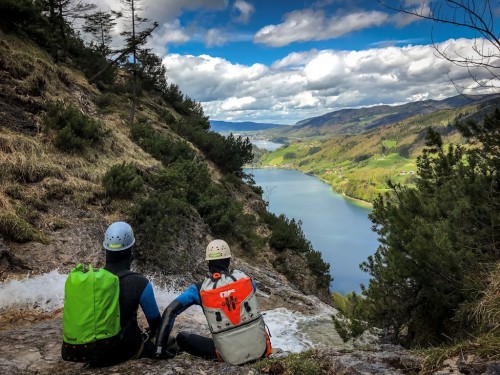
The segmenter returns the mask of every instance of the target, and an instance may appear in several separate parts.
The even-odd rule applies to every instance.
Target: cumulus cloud
[[[260,43],[276,47],[284,46],[294,42],[303,42],[313,40],[324,40],[338,37],[345,34],[370,27],[381,25],[388,21],[389,17],[386,13],[375,11],[356,12],[340,16],[327,17],[322,10],[305,9],[291,12],[285,15],[284,23],[276,25],[268,25],[261,29],[255,34],[254,41]]]
[[[224,45],[226,41],[226,39],[224,35],[222,30],[214,28],[213,29],[209,29],[206,33],[204,39],[207,47],[220,46]]]
[[[252,104],[256,102],[255,98],[251,96],[247,96],[240,98],[232,97],[225,100],[223,102],[221,106],[221,109],[225,111],[230,111],[241,110],[245,108],[247,108]]]
[[[402,8],[410,13],[401,12],[396,14],[392,17],[393,22],[399,27],[404,27],[412,23],[417,21],[422,20],[422,17],[428,17],[432,16],[431,8],[428,0],[405,0]],[[419,17],[418,15],[423,16]]]
[[[433,47],[424,45],[409,45],[404,47],[375,48],[361,51],[313,50],[302,53],[293,53],[269,66],[261,64],[245,65],[232,63],[224,59],[205,55],[198,56],[173,54],[167,55],[163,61],[167,69],[169,81],[178,84],[184,93],[195,100],[202,102],[206,114],[214,119],[290,123],[343,108],[364,106],[384,103],[389,104],[406,102],[414,98],[443,98],[458,94],[450,79],[466,87],[474,87],[468,71],[436,56]],[[441,47],[468,57],[473,54],[474,40],[458,39],[441,43]],[[486,78],[482,70],[472,71],[479,81]]]
[[[193,38],[194,32],[187,30],[180,25],[179,17],[185,10],[221,10],[227,8],[228,4],[228,0],[177,0],[155,1],[144,1],[138,0],[136,5],[140,16],[147,18],[153,22],[157,22],[160,26],[159,30],[155,32],[153,36],[148,43],[148,47],[154,48],[155,52],[163,54],[165,51],[164,43],[184,43]],[[111,9],[116,11],[124,9],[120,0],[93,0],[98,8],[106,11]],[[115,28],[117,35],[125,28],[123,18]],[[117,46],[121,43],[119,37],[116,41]]]
[[[153,33],[152,38],[149,39],[148,43],[148,47],[152,48],[154,52],[161,56],[165,54],[167,44],[173,44],[184,43],[190,40],[190,36],[188,31],[181,27],[180,23],[181,22],[177,19],[169,23],[164,23],[158,30]]]
[[[233,8],[238,14],[236,18],[237,23],[238,22],[247,23],[249,20],[252,14],[255,12],[255,8],[249,3],[243,0],[238,0],[234,3]]]
[[[146,17],[161,24],[170,22],[176,19],[183,11],[188,10],[206,9],[215,10],[220,10],[226,8],[228,4],[228,0],[175,0],[153,1],[143,1],[139,0],[136,4],[142,8],[141,14]],[[93,0],[100,8],[118,10],[123,7],[120,2],[120,0]]]

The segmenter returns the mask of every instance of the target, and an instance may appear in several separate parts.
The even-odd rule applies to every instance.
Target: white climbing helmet
[[[206,260],[213,260],[231,258],[231,254],[229,245],[223,240],[217,239],[209,243],[206,249]]]
[[[103,246],[106,250],[113,251],[122,251],[127,249],[133,246],[135,242],[135,239],[133,231],[131,227],[128,223],[122,222],[115,222],[109,226],[105,233],[104,237]]]

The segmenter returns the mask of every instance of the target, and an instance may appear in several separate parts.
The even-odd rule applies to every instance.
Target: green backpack
[[[87,272],[82,264],[78,264],[69,274],[65,284],[65,290],[63,312],[63,344],[61,353],[64,360],[68,361],[89,363],[101,360],[117,347],[120,337],[121,326],[120,321],[120,308],[119,304],[120,286],[119,279],[132,271],[125,271],[118,276],[102,268],[95,271],[89,263]]]

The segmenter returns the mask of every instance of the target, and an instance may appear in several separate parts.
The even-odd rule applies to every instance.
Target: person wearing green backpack
[[[147,278],[130,270],[135,240],[132,228],[126,222],[115,222],[108,227],[104,236],[103,246],[106,254],[106,263],[104,268],[95,271],[89,264],[88,271],[80,264],[70,272],[65,287],[65,298],[63,312],[63,337],[62,356],[64,360],[89,363],[94,366],[108,366],[138,357],[154,357],[154,338],[161,322],[161,315],[154,294],[152,285]],[[137,314],[140,305],[148,322],[149,338],[145,340],[146,336],[138,325]]]

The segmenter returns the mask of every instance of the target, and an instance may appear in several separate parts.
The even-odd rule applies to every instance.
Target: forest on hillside
[[[66,0],[4,0],[0,3],[1,27],[9,43],[1,41],[2,57],[0,65],[4,82],[11,80],[12,85],[0,94],[7,118],[0,145],[6,157],[2,162],[0,233],[13,242],[46,241],[40,222],[49,201],[70,196],[83,205],[102,204],[104,211],[123,210],[132,218],[143,245],[140,256],[145,263],[168,272],[191,265],[185,253],[174,262],[169,257],[175,245],[175,234],[195,221],[214,235],[223,235],[239,243],[247,256],[255,256],[267,245],[277,253],[275,268],[283,267],[290,253],[301,257],[304,265],[315,277],[315,289],[327,290],[330,283],[329,267],[304,236],[298,222],[260,210],[257,215],[248,214],[235,196],[237,191],[248,197],[262,194],[241,167],[252,160],[252,148],[249,140],[232,136],[224,137],[212,131],[200,104],[183,94],[179,86],[168,84],[162,60],[144,46],[156,24],[141,18],[143,29],[127,28],[123,35],[124,45],[120,50],[111,50],[112,29],[118,17],[137,18],[129,1],[123,0],[123,14],[94,12],[93,4]],[[371,219],[381,242],[377,252],[360,266],[373,277],[360,296],[351,295],[343,311],[349,319],[336,325],[349,338],[372,326],[383,329],[388,340],[410,347],[461,343],[457,350],[474,350],[479,355],[496,359],[500,350],[499,251],[500,225],[500,112],[494,112],[481,122],[469,121],[456,125],[466,144],[443,143],[442,135],[431,129],[425,137],[425,147],[416,160],[416,172],[413,187],[390,182],[386,193],[376,196]],[[56,101],[47,102],[70,77],[71,71],[83,71],[86,83],[95,86],[95,104],[103,114],[113,113],[126,123],[126,137],[130,150],[121,150],[118,138],[111,140],[110,127],[79,108]],[[11,50],[18,40],[23,37],[44,50],[38,57],[34,47],[30,52],[31,59],[15,59],[29,54]],[[40,122],[15,122],[16,114],[12,112],[27,97],[33,98],[23,103]],[[81,17],[91,41],[84,41],[68,20]],[[33,153],[32,165],[20,164],[15,154],[27,150]],[[142,152],[152,155],[159,163],[146,165],[133,160]],[[290,280],[300,283],[303,274],[280,268]],[[130,152],[127,162],[115,163],[118,150]],[[39,124],[47,142],[34,143]],[[66,74],[44,61],[48,55],[52,63],[69,68]],[[89,169],[98,160],[107,161],[97,173]],[[215,182],[213,168],[221,172],[222,178]],[[67,185],[68,180],[86,184]],[[44,189],[29,189],[39,183]],[[45,159],[49,154],[58,160]]]
[[[124,1],[119,12],[101,12],[90,2],[63,0],[9,0],[0,2],[1,56],[2,89],[0,96],[3,129],[0,134],[2,176],[0,188],[0,236],[14,243],[37,242],[47,244],[51,236],[70,224],[63,219],[50,217],[49,209],[56,201],[98,211],[100,215],[117,215],[128,218],[136,230],[139,243],[137,258],[142,266],[161,273],[192,272],[196,260],[191,255],[193,241],[202,236],[222,236],[237,245],[244,257],[263,257],[264,249],[271,249],[277,258],[272,264],[307,293],[322,295],[326,300],[331,279],[328,266],[303,236],[299,223],[268,213],[260,197],[261,192],[241,167],[253,158],[250,140],[231,135],[223,136],[211,130],[209,120],[199,103],[183,94],[179,86],[167,82],[166,69],[160,58],[144,45],[157,25],[143,18],[130,1]],[[309,287],[279,260],[290,252],[313,281]],[[126,27],[121,36],[123,46],[112,49],[113,28],[124,17]],[[72,22],[80,19],[81,28],[75,29]],[[195,237],[188,230],[196,231]]]

